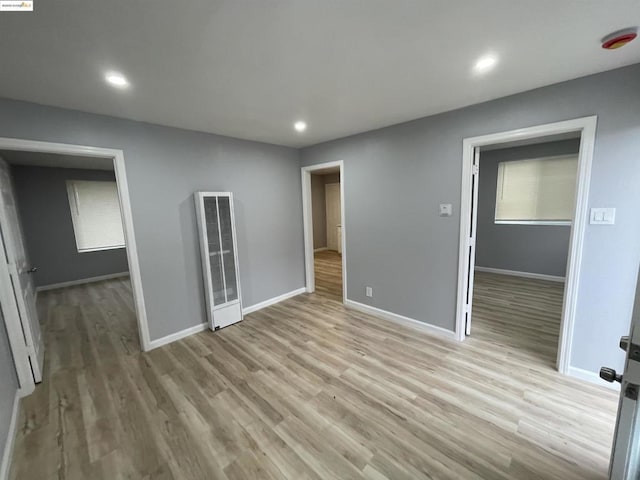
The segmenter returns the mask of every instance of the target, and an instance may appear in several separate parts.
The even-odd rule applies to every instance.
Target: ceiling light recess
[[[118,88],[125,88],[129,86],[129,82],[125,76],[120,73],[116,72],[108,72],[105,76],[105,80],[110,84]]]
[[[477,74],[481,74],[486,73],[494,68],[498,61],[498,57],[492,54],[488,54],[481,57],[477,60],[472,70]]]
[[[302,121],[296,121],[294,124],[294,128],[297,132],[301,133],[305,131],[307,129],[307,125],[306,122]]]

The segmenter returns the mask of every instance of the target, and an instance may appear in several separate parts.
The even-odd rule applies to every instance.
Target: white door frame
[[[344,175],[344,161],[336,161],[317,164],[301,168],[304,241],[305,261],[306,289],[307,293],[313,293],[315,289],[314,255],[313,240],[312,194],[311,187],[311,173],[330,168],[339,167],[340,177],[341,215],[342,235],[341,239],[342,245],[342,276],[343,304],[346,300],[347,296],[347,275],[346,264],[347,260],[346,241],[346,220],[345,216]]]
[[[0,137],[0,150],[12,150],[59,154],[112,159],[116,178],[123,222],[127,254],[139,332],[140,343],[144,352],[150,350],[149,332],[141,278],[140,268],[134,230],[129,191],[126,174],[124,154],[122,150],[67,144],[9,138]],[[24,369],[17,362],[29,361],[26,355],[26,346],[14,345],[16,339],[22,337],[22,331],[19,318],[15,318],[11,315],[4,319],[10,339],[15,339],[11,344],[18,373]],[[32,377],[31,383],[27,382],[23,393],[27,394],[34,389]],[[2,282],[4,289],[7,282]]]
[[[568,375],[574,329],[585,228],[588,222],[588,197],[590,182],[591,169],[597,122],[597,115],[575,119],[463,139],[463,159],[460,222],[459,264],[456,321],[455,333],[457,340],[462,341],[465,337],[465,301],[468,269],[473,268],[468,257],[468,241],[465,232],[469,232],[471,217],[472,182],[474,149],[478,147],[546,136],[574,132],[580,133],[580,147],[578,163],[575,211],[571,232],[558,352],[556,365],[559,372]]]

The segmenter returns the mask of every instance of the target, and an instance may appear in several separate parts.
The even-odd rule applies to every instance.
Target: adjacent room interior
[[[475,273],[473,283],[473,310],[468,334],[482,338],[490,331],[493,341],[500,335],[499,345],[528,355],[532,365],[556,369],[566,274],[572,223],[575,213],[578,156],[580,145],[579,133],[534,139],[525,142],[507,143],[480,148],[476,221]]]
[[[325,170],[313,171],[311,177],[312,212],[313,224],[313,243],[315,283],[316,292],[335,299],[341,300],[343,296],[342,273],[342,234],[341,215],[342,209],[341,202],[340,171],[339,167],[331,167]]]
[[[0,480],[81,479],[243,480],[318,479],[638,480],[640,473],[640,215],[640,41],[638,0],[563,2],[437,2],[242,2],[222,0],[127,2],[127,9],[96,0],[0,2],[0,27],[6,47],[0,57],[0,191]]]
[[[116,352],[83,350],[89,337],[114,337],[119,352],[140,352],[141,348],[132,293],[119,195],[112,159],[28,151],[0,150],[3,173],[1,228],[8,260],[17,267],[11,270],[11,284],[17,303],[20,325],[29,346],[29,364],[35,383],[48,382],[67,373],[75,380],[79,367],[111,361]],[[46,348],[48,357],[57,359],[54,364],[44,361]],[[82,350],[82,361],[77,357]]]

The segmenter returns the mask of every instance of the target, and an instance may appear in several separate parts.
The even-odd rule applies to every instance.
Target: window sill
[[[535,225],[558,226],[571,226],[573,221],[547,221],[525,220],[496,220],[493,222],[497,225]]]

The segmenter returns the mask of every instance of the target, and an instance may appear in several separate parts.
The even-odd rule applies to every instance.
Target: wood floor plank
[[[246,316],[244,321],[217,332],[206,331],[146,353],[140,353],[131,288],[126,278],[40,293],[38,303],[45,344],[44,382],[23,403],[11,474],[11,479],[287,479],[304,480],[364,478],[374,480],[429,479],[605,480],[618,398],[614,392],[557,374],[555,367],[563,284],[482,273],[476,275],[472,335],[463,344],[432,336],[342,306],[341,257],[334,251],[316,253],[316,294],[304,294]]]

